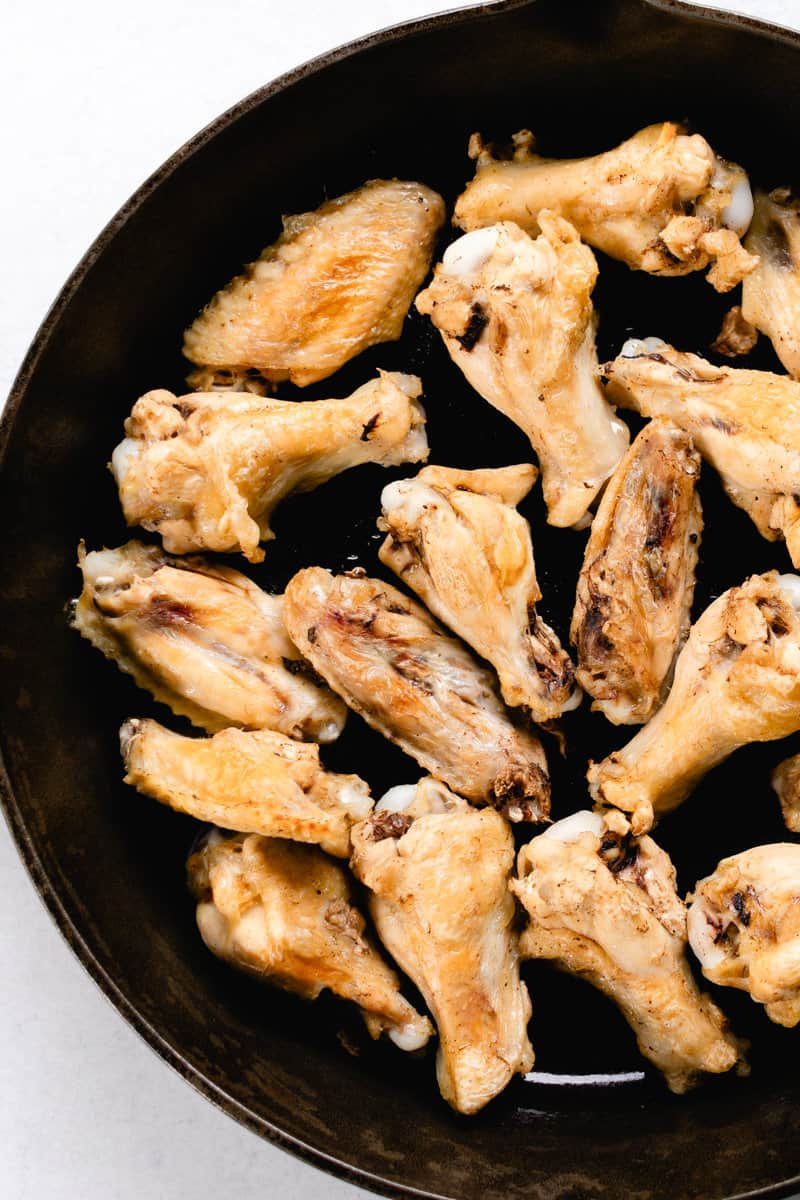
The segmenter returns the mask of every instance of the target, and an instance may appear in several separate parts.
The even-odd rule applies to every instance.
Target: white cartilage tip
[[[605,827],[605,823],[601,815],[587,810],[582,810],[568,816],[548,827],[540,836],[547,837],[566,843],[574,842],[584,833],[591,833],[597,837],[602,837]]]
[[[491,256],[496,247],[500,231],[495,227],[491,226],[472,231],[464,235],[448,246],[443,255],[442,265],[449,274],[465,277],[476,274]]]
[[[416,794],[417,785],[396,785],[388,790],[380,799],[375,807],[375,812],[402,812],[408,809],[413,802]]]
[[[723,224],[734,231],[740,237],[746,232],[752,220],[754,209],[754,205],[751,187],[746,175],[740,177],[732,189],[731,201],[722,211],[721,216]]]

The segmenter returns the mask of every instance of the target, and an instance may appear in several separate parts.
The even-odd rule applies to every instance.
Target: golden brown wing
[[[543,820],[549,810],[549,782],[544,752],[533,732],[512,723],[498,696],[493,676],[476,662],[461,644],[445,633],[424,609],[388,584],[357,574],[334,576],[321,568],[309,568],[296,574],[287,586],[285,615],[290,634],[317,671],[364,719],[455,790],[478,804],[490,803],[506,812],[512,820]]]
[[[346,717],[346,706],[308,671],[286,632],[283,620],[283,597],[266,594],[240,572],[195,558],[173,559],[154,547],[132,541],[118,548],[87,553],[81,544],[78,561],[83,575],[83,591],[73,607],[72,626],[158,700],[210,733],[230,725],[271,729],[293,737],[328,742],[339,736]]]

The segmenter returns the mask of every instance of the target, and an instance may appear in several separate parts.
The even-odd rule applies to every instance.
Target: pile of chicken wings
[[[616,1001],[645,1055],[681,1093],[705,1073],[746,1072],[743,1045],[690,969],[689,945],[708,981],[745,990],[781,1026],[800,1023],[800,844],[755,846],[724,860],[683,902],[671,860],[650,835],[656,822],[686,800],[706,773],[743,745],[800,731],[800,576],[772,572],[743,579],[691,621],[703,519],[697,487],[703,461],[717,471],[728,495],[800,568],[800,205],[785,188],[753,195],[744,169],[719,158],[702,136],[664,122],[593,158],[566,161],[540,157],[527,130],[498,152],[473,134],[474,177],[455,203],[453,223],[462,230],[428,276],[447,211],[441,197],[421,183],[378,179],[285,222],[282,236],[215,296],[185,333],[183,351],[192,364],[186,395],[156,389],[136,400],[111,463],[125,519],[161,539],[78,553],[84,588],[72,608],[72,625],[148,693],[208,736],[183,736],[148,718],[125,720],[119,736],[127,784],[211,827],[187,862],[200,935],[213,953],[249,974],[312,1000],[325,988],[359,1006],[369,1033],[414,1053],[437,1035],[436,1074],[443,1098],[461,1113],[475,1113],[532,1064],[531,1003],[519,962],[541,958],[585,979]],[[282,381],[301,387],[326,379],[367,347],[399,339],[410,305],[429,318],[470,387],[527,434],[537,462],[474,470],[430,462],[421,378],[383,370],[348,396],[302,402],[274,397]],[[410,470],[386,486],[375,509],[382,561],[399,588],[356,569],[339,575],[309,563],[278,596],[203,553],[227,551],[259,563],[280,501],[367,462]],[[657,277],[704,270],[717,292],[742,286],[714,348],[727,357],[748,354],[760,332],[770,339],[788,374],[720,366],[651,337],[626,341],[613,361],[598,363],[592,294],[599,271],[593,248]],[[624,747],[589,767],[587,806],[550,824],[551,786],[542,738],[585,696],[612,724],[641,726]],[[516,508],[540,478],[550,525],[589,531],[569,629],[572,654],[542,617],[530,526]],[[350,709],[405,752],[425,774],[375,799],[362,777],[328,771],[319,750],[340,736]],[[788,829],[800,833],[800,756],[777,765],[773,778]],[[633,442],[618,408],[649,419]],[[395,966],[415,985],[428,1013],[410,1004]],[[576,798],[553,796],[553,810],[574,808]],[[515,849],[525,826],[545,827]]]

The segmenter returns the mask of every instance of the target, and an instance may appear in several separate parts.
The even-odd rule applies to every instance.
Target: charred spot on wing
[[[364,424],[361,435],[360,440],[364,441],[368,441],[372,433],[376,427],[380,419],[381,413],[376,413]]]
[[[528,763],[524,768],[510,769],[497,776],[493,783],[488,802],[512,822],[527,821],[539,822],[545,819],[549,810],[550,794],[550,781],[546,772],[535,763]]]
[[[374,813],[369,818],[369,828],[372,841],[377,842],[389,838],[398,839],[406,833],[413,823],[414,817],[407,813],[383,811]]]
[[[618,874],[623,870],[634,866],[638,861],[640,850],[640,845],[637,839],[630,834],[616,834],[612,832],[607,832],[598,850],[598,855],[613,874]]]
[[[470,352],[474,349],[489,321],[489,317],[480,303],[476,302],[471,307],[469,319],[463,334],[457,335],[456,339],[465,351]]]
[[[728,436],[733,436],[736,432],[736,426],[731,422],[719,417],[715,416],[710,419],[709,423],[720,432]]]
[[[307,628],[306,637],[309,643],[314,644],[317,640],[317,630],[315,626]]]
[[[735,891],[731,898],[731,903],[740,921],[745,927],[749,926],[752,917],[746,907],[744,895],[741,891]]]

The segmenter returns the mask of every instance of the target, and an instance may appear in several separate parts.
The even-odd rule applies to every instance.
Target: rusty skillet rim
[[[57,885],[47,873],[17,800],[3,758],[0,752],[0,805],[20,856],[38,894],[74,954],[109,1001],[160,1058],[220,1110],[271,1143],[311,1165],[348,1182],[388,1197],[421,1197],[425,1200],[450,1200],[446,1195],[394,1182],[333,1157],[253,1113],[201,1072],[144,1017],[101,963],[64,904]],[[536,0],[491,0],[487,3],[458,8],[391,26],[342,45],[309,60],[248,95],[196,133],[148,177],[105,226],[66,281],[38,329],[11,388],[0,423],[0,471],[21,402],[34,375],[40,359],[69,304],[102,253],[126,223],[174,171],[221,132],[258,105],[330,65],[383,44],[422,33],[535,4]],[[758,33],[800,47],[800,32],[737,13],[701,7],[678,0],[637,0],[647,6],[698,21]],[[756,1200],[761,1197],[790,1198],[800,1189],[800,1174],[767,1187],[731,1195],[727,1200]]]

